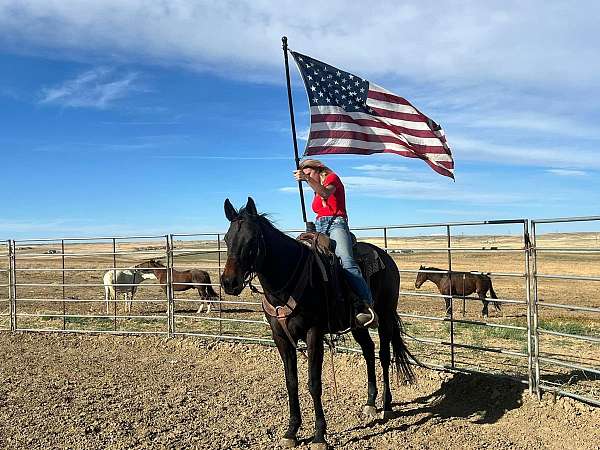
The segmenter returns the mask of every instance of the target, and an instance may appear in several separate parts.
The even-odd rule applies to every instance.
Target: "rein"
[[[293,313],[298,303],[296,299],[302,295],[309,281],[312,274],[312,263],[313,259],[309,256],[299,259],[294,270],[287,283],[281,288],[273,292],[269,291],[264,293],[277,299],[282,305],[276,306],[272,305],[268,300],[266,295],[263,296],[262,303],[262,309],[267,315],[276,319],[282,328],[294,349],[298,350],[297,344],[289,331],[287,324],[288,319]],[[251,285],[251,290],[258,292],[258,289]],[[291,291],[289,295],[284,294],[291,287]]]
[[[243,288],[248,287],[252,292],[261,293],[250,283],[257,275],[258,269],[263,263],[266,257],[266,245],[262,231],[259,224],[257,225],[258,231],[258,235],[260,239],[257,243],[256,253],[256,257],[254,261],[251,265],[249,269],[245,274],[243,284],[242,283]],[[263,252],[261,252],[261,242],[262,244]],[[261,256],[260,263],[258,260],[260,255]]]
[[[312,264],[313,260],[308,253],[305,253],[297,262],[292,273],[283,287],[273,291],[261,292],[250,282],[256,277],[266,258],[266,244],[262,229],[257,224],[259,240],[257,243],[256,258],[249,270],[244,278],[243,286],[249,288],[253,293],[263,294],[262,305],[263,311],[269,316],[275,318],[283,330],[294,349],[298,350],[298,347],[287,326],[287,322],[298,304],[297,299],[304,291],[312,274]],[[281,305],[275,306],[270,303],[267,298],[267,294],[272,297],[278,300]],[[291,292],[287,296],[285,292]],[[302,352],[305,357],[307,356]]]

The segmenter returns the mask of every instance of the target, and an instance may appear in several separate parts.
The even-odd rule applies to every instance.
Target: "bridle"
[[[247,269],[244,269],[242,288],[248,287],[253,291],[252,281],[256,276],[259,270],[261,269],[266,258],[266,244],[262,230],[259,223],[255,223],[251,221],[247,223],[251,223],[255,229],[255,236],[257,236],[256,247],[252,253],[255,255],[253,260]],[[244,218],[237,218],[231,223],[241,222]],[[232,256],[232,258],[240,262],[240,259]]]
[[[268,301],[266,292],[260,292],[251,282],[262,268],[267,255],[267,250],[266,243],[260,223],[252,223],[256,228],[257,240],[255,254],[255,258],[248,268],[244,270],[243,283],[243,287],[248,287],[253,292],[263,295],[262,302],[262,309],[267,315],[276,319],[282,328],[292,346],[297,349],[297,344],[291,335],[287,326],[287,320],[293,313],[297,305],[297,299],[302,293],[309,282],[312,272],[312,260],[309,252],[304,253],[307,257],[300,257],[297,261],[292,273],[282,287],[278,289],[269,291],[268,295],[277,299],[280,305],[275,306]],[[234,219],[233,223],[243,219]],[[291,289],[291,292],[285,293]]]

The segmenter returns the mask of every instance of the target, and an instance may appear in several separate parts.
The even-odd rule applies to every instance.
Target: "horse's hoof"
[[[328,447],[327,443],[323,442],[319,443],[311,443],[310,445],[310,449],[313,450],[327,450],[328,448]]]
[[[365,405],[363,408],[362,413],[364,417],[370,420],[376,419],[377,417],[377,411],[375,406]]]
[[[297,440],[294,438],[282,438],[280,441],[280,443],[281,447],[286,448],[293,448],[297,446]]]

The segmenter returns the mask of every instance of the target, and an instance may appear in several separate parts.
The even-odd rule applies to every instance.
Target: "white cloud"
[[[67,236],[74,237],[123,236],[121,237],[146,235],[163,236],[167,232],[199,232],[217,229],[220,225],[210,224],[204,216],[202,220],[184,217],[175,217],[169,216],[167,221],[154,223],[150,226],[146,223],[130,223],[114,222],[109,218],[100,221],[89,219],[63,218],[50,218],[43,220],[38,218],[26,220],[0,220],[0,238],[16,239],[19,246],[19,239],[55,238],[60,239]]]
[[[52,218],[44,220],[37,219],[26,220],[0,221],[0,233],[7,237],[12,239],[30,238],[45,236],[52,234],[56,236],[64,236],[72,234],[79,236],[102,236],[113,235],[126,232],[134,235],[140,231],[130,224],[96,224],[89,220],[61,218]]]
[[[487,192],[475,189],[467,185],[460,185],[444,180],[431,181],[430,177],[425,181],[416,180],[388,179],[381,176],[344,176],[343,181],[347,192],[356,195],[390,199],[435,200],[441,200],[449,204],[463,203],[474,204],[513,204],[524,201],[528,198],[521,193],[505,192],[501,193]],[[289,193],[298,193],[298,187],[280,187],[278,192]]]
[[[364,75],[387,74],[419,80],[520,80],[537,85],[566,83],[572,86],[598,85],[600,42],[597,38],[596,24],[600,6],[597,2],[587,1],[575,7],[568,3],[533,1],[525,3],[514,0],[498,3],[469,1],[458,3],[448,0],[430,3],[415,0],[401,3],[388,1],[366,11],[363,4],[339,0],[300,3],[291,1],[201,2],[189,0],[158,1],[136,0],[71,1],[49,0],[2,0],[0,6],[0,39],[14,48],[31,47],[62,50],[72,53],[91,51],[97,56],[122,57],[156,63],[188,65],[201,70],[214,70],[231,75],[232,69],[239,76],[281,80],[281,35],[287,34],[293,48]]]
[[[64,81],[61,85],[42,89],[40,104],[54,104],[69,107],[85,107],[103,109],[110,107],[116,101],[125,97],[133,90],[138,89],[135,83],[138,74],[130,73],[122,75],[117,75],[114,70],[108,68],[100,67],[85,72],[72,79]]]
[[[527,111],[517,111],[516,108],[527,108],[521,101],[517,107],[517,100],[509,112],[498,106],[491,107],[486,111],[459,113],[454,112],[447,117],[445,123],[458,123],[467,128],[508,129],[534,132],[540,134],[549,134],[570,137],[593,139],[600,139],[600,128],[595,121],[585,121],[571,118],[572,113],[565,114],[560,112],[552,114]]]
[[[578,170],[556,169],[550,169],[546,172],[559,176],[585,176],[588,174],[584,171]]]
[[[379,177],[351,177],[344,177],[344,182],[347,192],[383,198],[398,198],[432,200],[438,200],[443,199],[448,202],[486,203],[511,203],[524,200],[522,194],[512,193],[495,193],[474,191],[465,186],[458,186],[451,182],[412,181],[393,179],[386,179]]]
[[[569,168],[600,168],[600,162],[595,151],[575,148],[571,144],[563,147],[537,147],[515,144],[514,146],[496,144],[482,140],[462,137],[454,135],[450,143],[452,147],[455,161],[465,160],[478,161],[484,161],[496,164],[508,164],[516,166],[523,165],[528,166],[551,167],[559,166]]]
[[[308,141],[308,140],[310,133],[310,127],[307,127],[297,132],[297,139],[301,141]]]

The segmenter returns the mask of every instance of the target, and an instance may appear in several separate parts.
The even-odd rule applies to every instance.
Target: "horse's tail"
[[[211,280],[210,276],[208,272],[200,271],[204,273],[202,273],[202,282],[204,283],[205,293],[208,298],[216,298],[219,296],[218,295],[213,288],[211,284]]]
[[[402,337],[403,329],[400,319],[396,313],[393,322],[393,326],[391,343],[396,367],[398,373],[402,373],[406,382],[410,383],[414,382],[415,377],[409,358],[413,359],[417,364],[421,365],[418,361],[409,351]]]
[[[493,288],[491,278],[488,277],[490,284],[490,295],[492,299],[496,299],[498,298]],[[501,309],[501,303],[496,301],[495,301],[493,302],[492,303],[496,310],[500,311]]]
[[[217,298],[218,296],[218,295],[210,284],[209,284],[207,285],[206,286],[206,292],[209,297],[213,298]],[[209,281],[210,283],[210,280]]]

